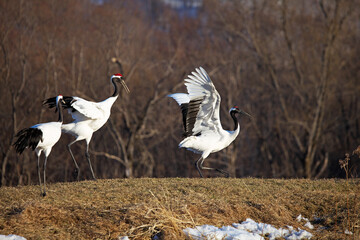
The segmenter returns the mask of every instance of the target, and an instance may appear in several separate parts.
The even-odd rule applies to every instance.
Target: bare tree
[[[71,1],[48,1],[36,5],[33,0],[0,0],[0,48],[0,111],[1,185],[31,184],[36,180],[36,166],[29,152],[17,157],[11,146],[16,131],[33,123],[46,121],[54,113],[40,106],[42,99],[59,94],[80,96],[90,100],[100,101],[112,91],[108,80],[113,73],[120,72],[126,76],[131,95],[122,94],[114,105],[109,122],[93,136],[91,145],[94,170],[102,178],[153,176],[157,177],[198,176],[192,166],[194,155],[177,147],[182,138],[181,117],[176,106],[166,95],[171,92],[184,92],[183,80],[195,67],[202,66],[208,71],[222,97],[221,114],[224,128],[231,128],[231,120],[227,116],[229,108],[236,105],[253,115],[253,120],[241,119],[241,132],[238,139],[227,149],[211,156],[211,164],[226,166],[234,177],[252,176],[269,177],[304,177],[311,178],[337,176],[337,159],[356,148],[360,132],[358,71],[360,49],[358,43],[360,32],[357,26],[359,11],[359,1],[332,0],[328,1],[230,1],[205,0],[195,16],[182,15],[163,2],[126,1],[107,1],[103,4],[94,4],[91,0]],[[64,135],[52,151],[53,159],[49,164],[48,181],[70,181],[74,164],[64,148],[69,136]],[[85,145],[80,144],[72,149],[82,168],[87,169],[87,162],[82,160]],[[65,113],[65,123],[72,120]],[[84,178],[89,178],[88,172],[84,171]]]

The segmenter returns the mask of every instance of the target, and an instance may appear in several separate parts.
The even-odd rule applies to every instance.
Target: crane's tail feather
[[[189,95],[185,93],[173,93],[175,94],[171,94],[167,96],[170,97],[174,99],[180,106],[183,104],[189,103],[190,101]]]
[[[36,128],[27,128],[19,131],[16,135],[17,139],[14,143],[13,145],[15,148],[16,152],[20,154],[28,147],[32,149],[34,151],[40,141],[42,141],[43,134],[42,131]]]
[[[191,150],[193,151],[192,147],[191,149],[192,144],[194,141],[194,136],[189,136],[191,137],[188,137],[182,140],[179,144],[179,148],[188,148],[186,149]]]

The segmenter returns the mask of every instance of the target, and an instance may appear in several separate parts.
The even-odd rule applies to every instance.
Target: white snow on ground
[[[124,237],[120,237],[117,239],[122,240],[131,240],[127,237],[129,236],[122,236]]]
[[[307,222],[303,225],[306,227],[310,229],[314,229],[314,227],[310,222],[308,219],[309,218],[302,217],[301,213],[296,219],[298,222],[304,221]]]
[[[314,229],[314,226],[309,222],[308,222],[304,224],[304,226],[310,229]]]
[[[309,239],[312,237],[312,234],[304,230],[300,229],[296,230],[291,226],[287,226],[287,228],[280,228],[278,229],[269,224],[262,223],[258,223],[253,220],[249,218],[241,223],[233,223],[232,226],[224,226],[220,228],[214,226],[208,225],[198,226],[194,228],[187,228],[183,230],[185,234],[195,240],[223,240],[221,239],[230,240],[265,240],[264,235],[271,240],[282,237],[288,240],[292,240]]]
[[[9,235],[0,235],[0,240],[26,240],[26,238],[19,236],[11,234]]]
[[[240,240],[244,239],[249,240],[260,240],[264,239],[264,238],[257,234],[251,233],[244,230],[240,230],[230,226],[226,226],[221,228],[218,228],[214,226],[208,225],[201,225],[203,226],[198,226],[194,228],[187,228],[183,230],[185,234],[195,240],[218,240],[223,239],[228,240],[233,239]]]
[[[277,238],[284,238],[287,240],[293,240],[310,239],[312,236],[312,234],[306,231],[299,228],[296,231],[292,226],[288,226],[285,228],[280,228],[278,229],[273,226],[269,224],[263,223],[258,223],[253,220],[249,218],[241,223],[233,223],[232,226],[224,226],[220,228],[210,225],[206,225],[198,226],[194,228],[187,228],[183,230],[185,234],[195,240],[265,240],[265,236],[270,240],[274,240]],[[27,240],[23,237],[19,236],[11,234],[12,235],[0,235],[0,240]],[[300,222],[305,221],[305,226],[311,229],[315,228],[311,224],[307,218],[303,218],[300,214],[296,219]],[[120,240],[130,240],[127,236],[117,238]],[[345,234],[352,234],[350,231]]]

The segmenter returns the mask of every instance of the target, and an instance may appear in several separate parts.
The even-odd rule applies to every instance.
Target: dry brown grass
[[[345,180],[330,179],[326,180],[310,180],[298,179],[290,180],[268,179],[225,179],[221,178],[195,179],[166,178],[162,179],[141,178],[143,179],[119,179],[49,184],[48,196],[41,198],[39,186],[6,187],[0,188],[0,234],[16,234],[31,239],[114,239],[126,235],[133,239],[149,239],[156,234],[162,239],[185,239],[182,229],[197,225],[210,224],[218,227],[251,218],[256,221],[272,224],[277,227],[289,225],[308,230],[314,234],[314,239],[359,239],[360,211],[360,179],[351,179],[348,188]],[[315,226],[314,230],[307,229],[295,219],[300,214],[309,218]],[[347,228],[354,233],[352,236],[343,234]],[[347,196],[349,212],[347,208]]]

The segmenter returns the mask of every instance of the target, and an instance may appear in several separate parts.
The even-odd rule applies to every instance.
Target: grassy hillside
[[[314,239],[359,239],[360,213],[360,179],[348,181],[335,179],[323,180],[304,180],[252,179],[229,179],[217,178],[199,179],[195,178],[189,179],[174,178],[170,179],[145,179],[119,179],[49,184],[48,195],[44,198],[40,196],[39,186],[6,187],[0,188],[0,234],[16,234],[31,239],[114,239],[126,235],[133,239],[149,239],[156,233],[164,239],[185,239],[182,229],[197,225],[210,224],[218,227],[251,218],[256,221],[268,223],[278,227],[289,225],[302,228],[314,234]],[[315,226],[314,230],[307,229],[295,219],[300,214],[308,218]],[[346,227],[355,234],[351,235],[343,234]]]

